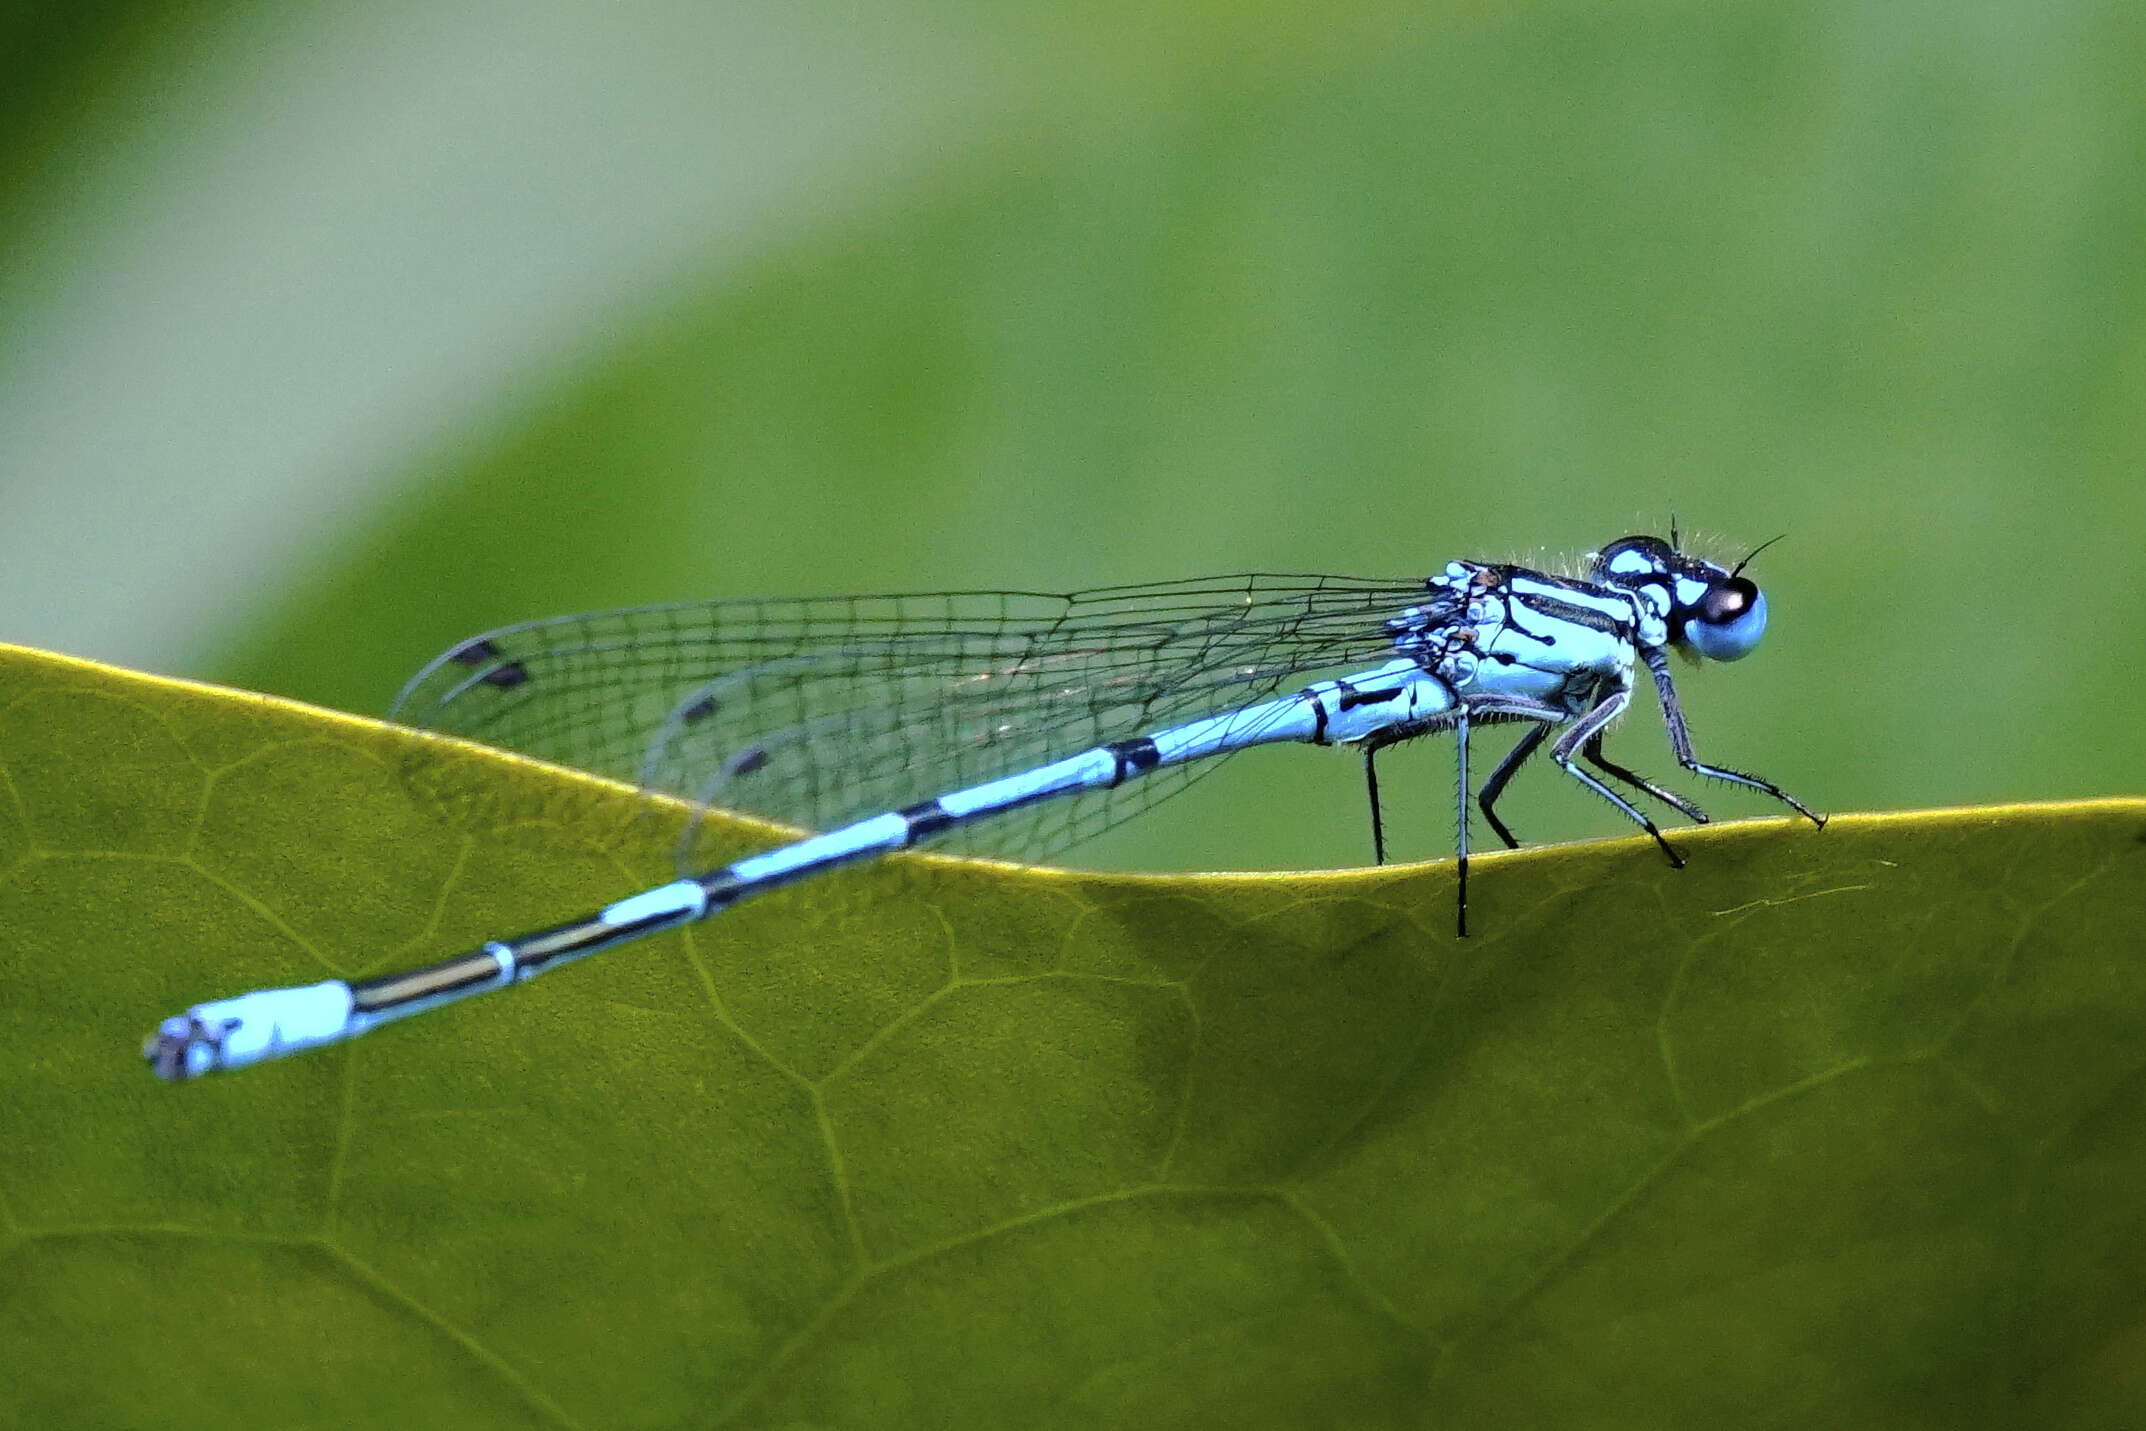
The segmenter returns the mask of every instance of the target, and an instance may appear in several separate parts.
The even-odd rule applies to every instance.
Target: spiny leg
[[[1630,769],[1609,760],[1602,750],[1604,735],[1599,733],[1582,747],[1582,757],[1595,767],[1670,806],[1697,823],[1709,823],[1709,817],[1691,801],[1651,782]]]
[[[1381,796],[1375,769],[1375,755],[1387,747],[1408,740],[1453,728],[1456,717],[1452,712],[1440,711],[1432,716],[1409,721],[1397,721],[1363,736],[1356,742],[1364,757],[1367,794],[1370,806],[1375,863],[1384,864],[1386,859]]]
[[[1515,774],[1537,750],[1553,729],[1547,722],[1530,727],[1485,781],[1476,800],[1485,819],[1508,848],[1518,848],[1520,843],[1496,812],[1496,803]],[[1599,732],[1582,746],[1581,757],[1608,774],[1657,799],[1702,824],[1709,820],[1703,811],[1682,796],[1658,786],[1633,771],[1608,759],[1602,749],[1604,734]]]
[[[1375,768],[1375,755],[1380,747],[1367,742],[1363,748],[1364,764],[1370,812],[1375,865],[1383,865],[1386,861],[1381,802]]]
[[[1467,883],[1469,859],[1468,841],[1469,831],[1470,786],[1468,757],[1470,725],[1467,707],[1459,708],[1455,725],[1457,760],[1457,931],[1458,937],[1467,937]]]
[[[1620,715],[1630,700],[1629,687],[1621,687],[1612,691],[1576,721],[1552,746],[1552,758],[1566,773],[1600,794],[1641,827],[1653,838],[1674,867],[1682,868],[1685,860],[1666,839],[1653,820],[1609,786],[1575,763],[1578,752]]]
[[[1567,722],[1572,714],[1561,707],[1519,697],[1475,698],[1468,703],[1468,710],[1477,719],[1523,720],[1535,723],[1534,728],[1515,745],[1485,783],[1478,797],[1478,805],[1508,848],[1518,848],[1518,842],[1495,813],[1494,806],[1504,787],[1552,729]]]
[[[1429,719],[1390,726],[1361,741],[1366,760],[1367,786],[1372,800],[1375,853],[1383,863],[1383,829],[1373,758],[1378,750],[1400,741],[1450,729],[1456,734],[1457,766],[1457,932],[1463,938],[1466,934],[1470,786],[1469,771],[1469,735],[1472,716],[1521,719],[1539,723],[1528,739],[1529,747],[1540,742],[1549,727],[1566,720],[1567,713],[1560,708],[1520,697],[1470,701]],[[1492,800],[1519,761],[1510,754],[1485,790]],[[1508,846],[1515,845],[1508,831],[1485,809]]]
[[[1551,731],[1549,724],[1535,724],[1528,729],[1486,780],[1477,798],[1478,805],[1486,821],[1509,849],[1518,849],[1519,842],[1495,811],[1495,804],[1506,786],[1517,771],[1534,753]]]
[[[1816,813],[1775,785],[1759,777],[1704,763],[1696,758],[1675,688],[1667,657],[1661,650],[1649,648],[1641,652],[1654,678],[1662,713],[1674,754],[1680,765],[1693,773],[1758,790],[1780,801],[1822,828],[1827,818]]]

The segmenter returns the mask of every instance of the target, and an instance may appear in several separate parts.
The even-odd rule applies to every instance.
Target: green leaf
[[[669,832],[625,791],[534,764],[303,707],[10,649],[0,655],[0,1018],[7,1050],[0,1183],[0,1421],[33,1427],[1161,1427],[2134,1425],[2146,1408],[2146,972],[2133,934],[2146,885],[2146,801],[1840,818],[1821,833],[1778,819],[1685,833],[1686,871],[1625,839],[1492,857],[1480,867],[1481,938],[1452,937],[1450,866],[1263,876],[1104,876],[909,857],[846,873],[340,1049],[175,1088],[152,1080],[134,1051],[159,1016],[243,987],[394,968],[577,913],[665,872]]]

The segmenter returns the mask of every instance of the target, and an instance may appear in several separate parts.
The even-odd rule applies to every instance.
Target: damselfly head
[[[1651,536],[1628,536],[1606,546],[1593,559],[1596,578],[1645,596],[1660,608],[1667,622],[1671,642],[1695,656],[1718,661],[1734,661],[1750,653],[1764,634],[1767,621],[1766,595],[1741,572],[1763,545],[1731,568],[1679,551],[1673,544]]]

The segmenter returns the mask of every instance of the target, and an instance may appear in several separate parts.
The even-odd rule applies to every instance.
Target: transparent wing
[[[460,643],[421,669],[397,699],[392,718],[634,782],[648,789],[814,831],[1033,767],[1064,755],[1261,699],[1314,673],[1391,655],[1385,620],[1426,596],[1422,582],[1261,573],[1063,594],[988,592],[726,601],[643,608],[518,624]],[[969,850],[1032,858],[1062,849],[1169,795],[1218,763],[1212,759],[951,830],[944,842]]]

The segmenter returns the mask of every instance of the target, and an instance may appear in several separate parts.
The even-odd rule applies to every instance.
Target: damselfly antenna
[[[1783,533],[1761,544],[1745,556],[1730,572],[1731,578],[1738,577],[1756,556],[1772,545],[1777,543],[1787,535]],[[1672,545],[1676,544],[1672,537]]]

